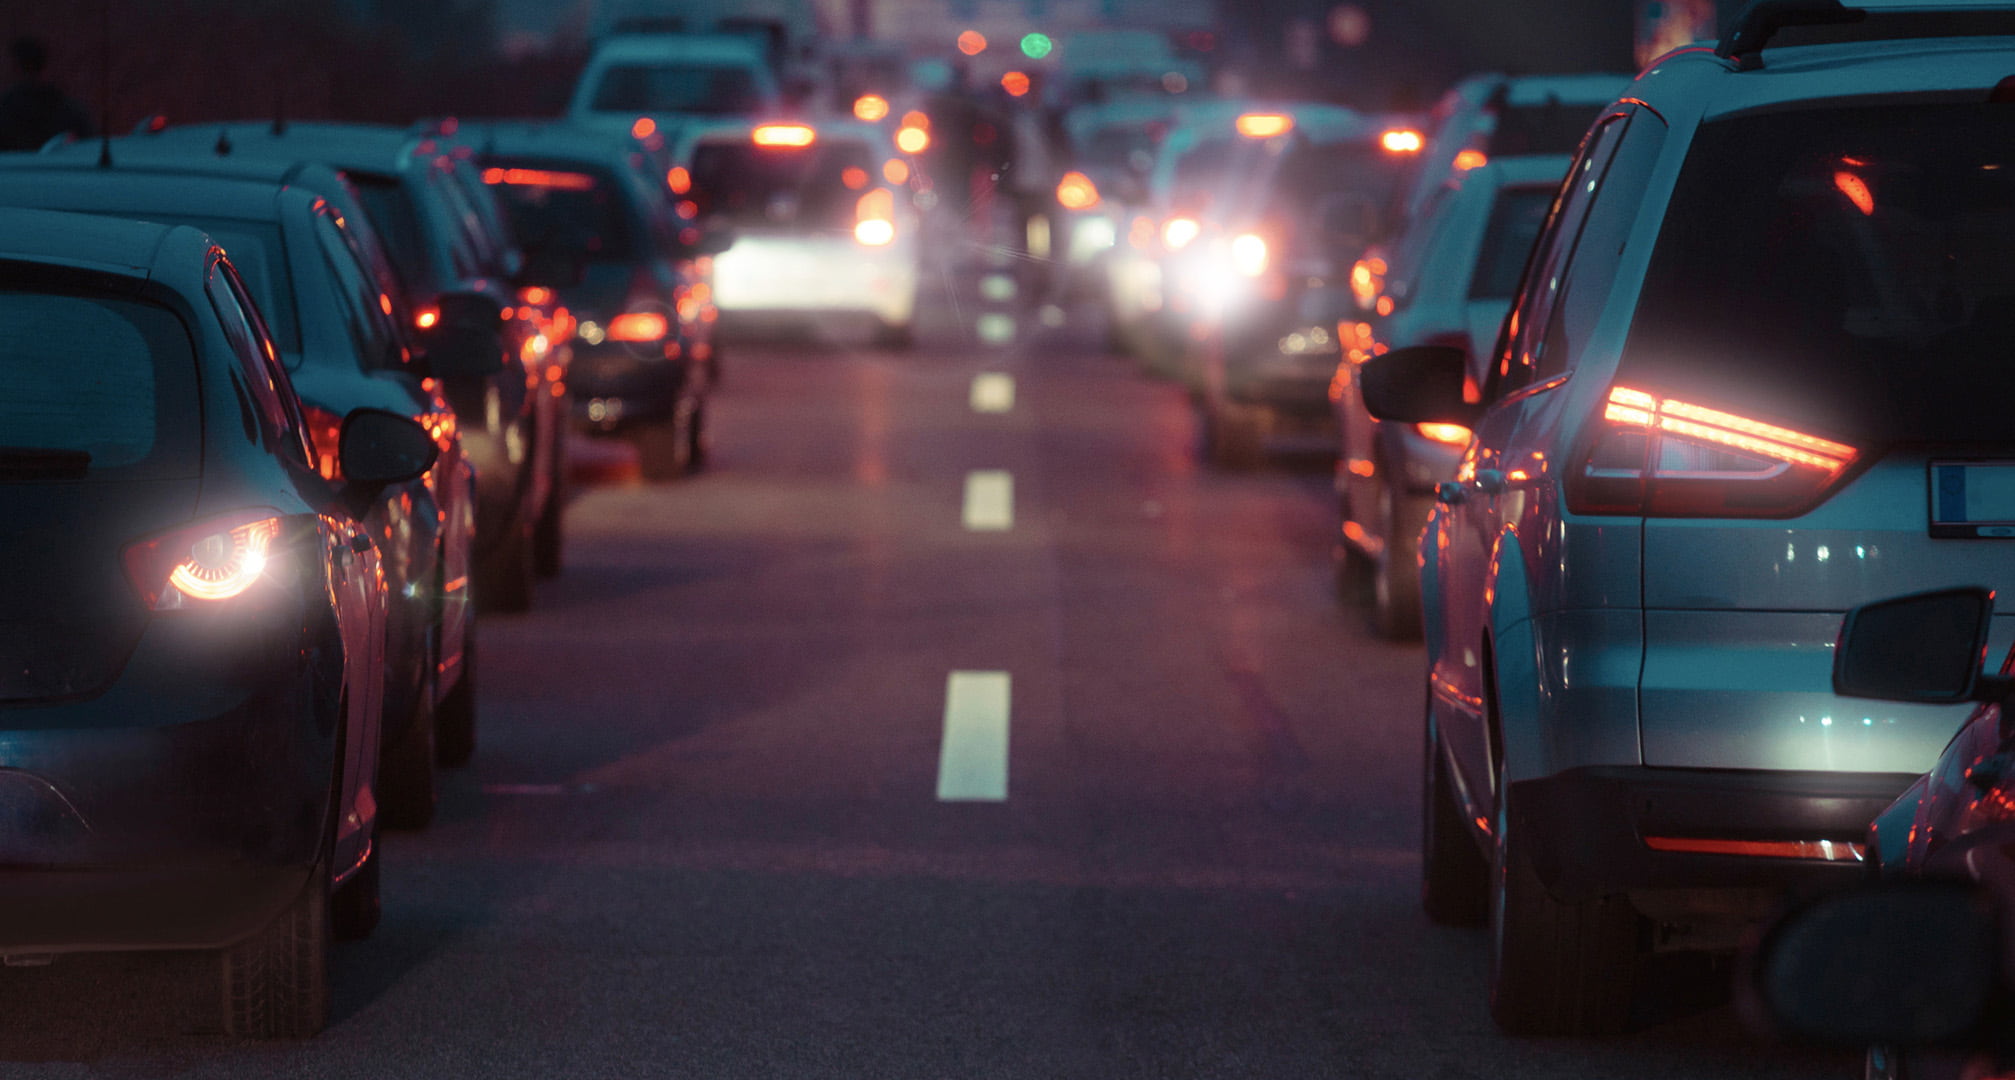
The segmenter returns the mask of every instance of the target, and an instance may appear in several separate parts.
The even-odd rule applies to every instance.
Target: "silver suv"
[[[1726,948],[1786,890],[1825,887],[1860,875],[1867,822],[1932,762],[1964,717],[1964,707],[1885,705],[1833,695],[1830,654],[1845,610],[1885,596],[1960,584],[2015,585],[2015,111],[2015,10],[1852,9],[1805,0],[1764,0],[1718,46],[1681,49],[1652,64],[1590,129],[1543,229],[1481,387],[1466,393],[1459,350],[1399,349],[1366,363],[1360,379],[1368,408],[1385,421],[1462,423],[1476,432],[1454,481],[1442,485],[1421,543],[1427,680],[1424,902],[1436,920],[1490,922],[1490,1001],[1497,1023],[1513,1033],[1599,1033],[1627,1026],[1640,962],[1652,951]],[[2001,617],[1990,648],[2007,650],[2015,619]]]

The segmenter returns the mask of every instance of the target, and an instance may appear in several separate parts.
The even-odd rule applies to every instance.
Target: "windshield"
[[[1469,298],[1473,300],[1510,300],[1514,296],[1528,256],[1552,203],[1556,189],[1549,187],[1505,188],[1497,193],[1471,279]]]
[[[194,460],[174,461],[195,447],[194,362],[187,332],[168,310],[134,301],[100,296],[34,291],[0,286],[0,323],[10,330],[0,337],[0,477],[20,471],[31,455],[78,455],[73,466],[90,470],[127,469],[150,464],[188,466]]]
[[[638,246],[633,226],[612,177],[605,171],[563,162],[489,157],[481,178],[497,193],[517,242],[528,251],[557,250],[576,252],[590,262],[622,262],[635,260]]]
[[[851,230],[855,221],[856,204],[875,176],[873,155],[865,144],[852,140],[822,140],[807,148],[766,148],[743,142],[704,143],[696,149],[692,169],[692,198],[702,214],[718,214],[738,223]]]
[[[737,115],[759,111],[765,103],[755,73],[745,65],[673,64],[626,64],[610,66],[604,73],[592,100],[592,108],[599,111],[650,113],[676,112],[704,115]]]
[[[1710,404],[1760,397],[1782,418],[1855,440],[2006,440],[2015,387],[2015,259],[2015,115],[2003,105],[1880,106],[1777,112],[1705,124],[1684,167],[1644,288],[1623,365],[1624,379]]]

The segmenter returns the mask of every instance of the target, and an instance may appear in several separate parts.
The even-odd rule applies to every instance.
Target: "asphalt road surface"
[[[604,483],[573,505],[568,569],[525,617],[491,618],[481,627],[481,751],[472,767],[452,775],[434,828],[385,838],[385,920],[373,940],[338,947],[333,1025],[309,1044],[257,1045],[210,1034],[209,960],[183,955],[65,958],[46,968],[0,970],[0,1076],[11,1077],[1190,1077],[1808,1077],[1853,1075],[1858,1063],[1759,1044],[1715,998],[1715,977],[1674,966],[1647,1001],[1644,1030],[1610,1042],[1511,1041],[1496,1034],[1484,1009],[1482,932],[1430,928],[1416,906],[1421,651],[1374,641],[1331,597],[1327,477],[1308,467],[1229,476],[1199,468],[1185,395],[1096,347],[1103,334],[1088,309],[1047,313],[973,271],[934,287],[917,350],[899,354],[817,339],[734,345],[713,411],[714,467],[677,484]]]

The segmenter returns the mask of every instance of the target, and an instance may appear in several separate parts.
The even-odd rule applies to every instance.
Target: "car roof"
[[[66,148],[25,157],[0,156],[0,176],[13,169],[66,169],[114,175],[142,173],[154,176],[182,176],[215,180],[234,180],[255,184],[301,186],[343,204],[350,201],[345,183],[335,169],[313,161],[292,161],[281,158],[249,158],[221,157],[208,153],[194,153],[174,148],[159,148],[123,139],[113,140],[113,164],[108,168],[99,168],[96,147],[91,147],[89,156],[67,152]]]
[[[204,234],[187,226],[170,226],[116,217],[0,207],[0,260],[41,263],[93,270],[146,279],[171,247],[197,242]]]
[[[613,136],[607,132],[582,128],[562,121],[463,121],[457,129],[456,140],[475,147],[479,158],[494,155],[519,156],[546,156],[596,162],[611,165],[625,164],[631,151],[639,148],[630,139]]]
[[[1745,71],[1700,44],[1673,51],[1653,62],[1630,87],[1629,94],[1664,112],[1685,107],[1710,119],[1736,112],[1816,100],[1971,89],[1990,90],[2009,74],[2015,55],[2015,36],[1922,38],[1792,46],[1767,49],[1761,66]]]
[[[761,66],[766,62],[758,44],[747,38],[733,35],[662,33],[639,33],[611,36],[598,43],[593,54],[594,63],[663,60],[744,62]]]
[[[203,146],[214,149],[221,141],[228,144],[228,153],[217,156],[318,161],[348,171],[391,173],[402,171],[413,158],[424,154],[434,141],[403,128],[380,125],[321,122],[288,124],[277,134],[271,122],[238,122],[218,124],[173,125],[157,133],[128,136],[137,147],[158,146],[162,148]],[[115,156],[120,141],[115,140]]]
[[[164,172],[141,169],[100,169],[80,164],[0,168],[0,203],[8,200],[7,192],[27,188],[42,201],[57,202],[72,207],[112,210],[137,206],[173,211],[178,215],[269,222],[278,221],[279,211],[274,196],[286,186],[280,182]],[[60,188],[48,182],[51,174],[61,174]]]

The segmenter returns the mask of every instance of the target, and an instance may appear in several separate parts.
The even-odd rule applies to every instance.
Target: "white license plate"
[[[2015,538],[2015,461],[1973,462],[1938,461],[1930,464],[1929,471],[1930,526],[1932,536],[1954,538]]]

